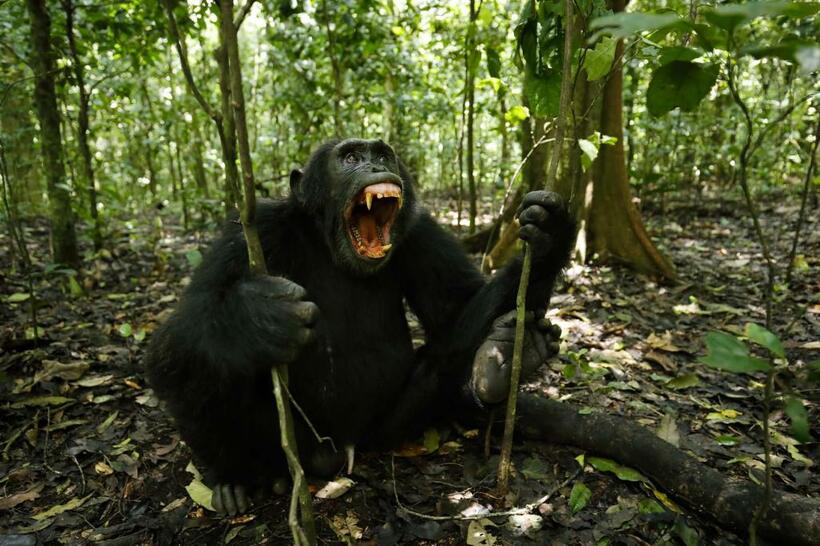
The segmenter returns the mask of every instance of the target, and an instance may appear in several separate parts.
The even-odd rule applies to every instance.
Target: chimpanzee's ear
[[[290,189],[292,194],[301,202],[304,200],[302,191],[300,185],[303,175],[303,170],[297,168],[292,170],[290,174]]]

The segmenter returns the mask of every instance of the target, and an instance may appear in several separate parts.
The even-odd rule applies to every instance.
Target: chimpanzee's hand
[[[534,191],[526,194],[516,213],[520,226],[519,236],[523,240],[528,242],[534,257],[543,257],[555,249],[557,244],[568,245],[574,227],[563,199],[558,193],[543,191]]]
[[[307,293],[302,286],[282,277],[261,276],[241,282],[238,292],[248,320],[244,327],[250,335],[247,340],[252,346],[248,347],[255,355],[253,359],[261,367],[291,363],[297,358],[303,347],[315,339],[315,326],[319,316],[319,308],[315,303],[305,300]]]
[[[475,397],[484,404],[493,404],[503,401],[508,395],[515,334],[516,311],[512,310],[495,321],[489,334],[476,353],[474,359],[470,386]],[[522,360],[522,379],[533,372],[537,367],[551,357],[558,353],[561,333],[560,327],[553,325],[545,318],[534,318],[543,317],[543,313],[527,312]]]

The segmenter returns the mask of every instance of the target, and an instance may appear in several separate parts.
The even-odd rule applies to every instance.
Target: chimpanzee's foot
[[[515,333],[515,311],[513,310],[495,321],[489,334],[476,353],[474,360],[470,387],[475,397],[483,404],[493,404],[502,402],[508,394]],[[522,367],[522,379],[524,379],[550,358],[558,353],[562,329],[543,318],[543,312],[527,312]]]

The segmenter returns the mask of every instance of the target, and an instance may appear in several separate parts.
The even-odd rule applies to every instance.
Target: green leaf
[[[488,74],[493,78],[498,79],[500,78],[501,63],[500,56],[497,50],[493,48],[488,46],[486,49],[486,54]],[[484,10],[488,12],[491,10]]]
[[[768,349],[774,355],[781,358],[785,358],[785,352],[781,342],[777,336],[767,329],[755,323],[746,323],[744,334],[753,342]]]
[[[556,116],[559,108],[561,76],[556,73],[551,73],[541,76],[537,76],[528,71],[524,79],[523,89],[533,113],[538,117]]]
[[[20,303],[29,300],[31,294],[27,293],[14,293],[7,297],[6,300],[9,303]]]
[[[588,457],[587,462],[595,469],[602,472],[610,472],[614,474],[623,481],[637,482],[648,481],[640,472],[630,467],[623,466],[610,459],[595,457]]]
[[[770,365],[766,360],[750,356],[749,351],[745,344],[734,336],[721,332],[710,332],[706,337],[707,355],[700,358],[700,362],[714,368],[736,373],[745,373],[766,372],[770,370]]]
[[[666,511],[660,503],[653,499],[646,498],[640,500],[638,504],[639,513],[644,514],[648,514],[663,513]]]
[[[542,480],[548,480],[552,478],[552,474],[549,467],[542,459],[534,457],[525,459],[520,469],[521,474],[525,476],[527,479]]]
[[[584,63],[584,67],[587,73],[587,80],[594,81],[603,77],[608,73],[612,65],[615,55],[617,40],[611,37],[603,37],[596,45],[593,49],[588,51]]]
[[[522,121],[526,119],[530,116],[530,112],[528,108],[520,105],[514,106],[505,113],[505,120],[510,123],[516,123]]]
[[[127,338],[131,336],[132,334],[132,327],[129,323],[125,323],[121,325],[120,325],[118,329],[119,334],[123,337]]]
[[[24,399],[10,404],[10,407],[14,409],[31,406],[49,406],[60,405],[69,402],[73,402],[73,399],[61,396],[40,396]]]
[[[686,61],[673,61],[656,69],[647,90],[647,108],[653,116],[659,116],[668,112],[677,107],[684,111],[690,111],[696,108],[703,98],[709,93],[717,78],[719,70],[717,66],[698,64]]]
[[[621,12],[598,17],[590,23],[590,29],[599,32],[591,39],[595,40],[601,34],[608,34],[617,39],[628,37],[635,34],[680,26],[684,22],[677,14],[670,12],[661,14],[634,12],[629,13]]]
[[[699,385],[700,381],[696,374],[692,373],[688,373],[677,377],[667,382],[666,385],[667,387],[672,389],[679,390],[693,387]]]
[[[794,396],[786,397],[785,412],[791,421],[790,433],[793,437],[801,442],[805,443],[813,441],[810,430],[807,411],[802,402]]]
[[[706,7],[701,12],[707,22],[728,32],[732,32],[739,26],[747,23],[758,17],[767,17],[783,15],[796,18],[807,17],[815,14],[820,8],[820,4],[813,2],[760,1],[756,1],[739,4],[727,4],[712,8]]]
[[[210,488],[197,478],[194,478],[185,488],[188,493],[190,498],[197,504],[210,511],[214,511],[214,508],[212,504],[212,500],[213,492]]]
[[[185,254],[187,260],[191,268],[195,268],[199,266],[202,261],[202,253],[198,250],[194,249],[189,251]]]
[[[81,286],[77,281],[75,276],[69,276],[69,291],[72,296],[77,297],[83,296],[84,292]]]
[[[440,446],[440,436],[439,431],[435,428],[430,428],[424,431],[423,445],[427,453],[432,453],[438,450]]]
[[[591,497],[591,491],[585,484],[578,482],[572,488],[570,496],[569,503],[572,513],[576,513],[585,507],[588,503]]]
[[[598,147],[592,142],[588,140],[584,139],[578,139],[578,144],[583,153],[582,159],[582,163],[587,170],[598,156]]]
[[[739,441],[738,437],[730,435],[720,435],[715,438],[715,441],[722,446],[733,446],[738,445]]]
[[[661,66],[668,64],[673,61],[692,61],[702,56],[704,52],[688,47],[676,46],[674,47],[665,47],[660,50],[658,62]]]

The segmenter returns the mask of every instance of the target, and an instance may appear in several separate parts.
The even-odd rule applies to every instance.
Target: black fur
[[[386,170],[400,176],[405,201],[395,225],[392,250],[375,266],[357,257],[345,237],[341,214],[359,174],[340,171],[337,149],[343,144],[333,140],[317,149],[303,171],[294,171],[289,199],[259,202],[257,220],[269,274],[292,280],[251,279],[241,226],[232,221],[204,258],[174,315],[154,334],[147,359],[149,378],[158,396],[166,402],[184,438],[214,481],[249,485],[265,483],[284,472],[269,367],[278,362],[289,362],[291,392],[320,434],[332,437],[339,451],[345,445],[386,445],[418,430],[430,418],[458,402],[471,401],[467,386],[474,354],[496,318],[513,308],[520,270],[520,260],[514,261],[487,281],[471,263],[458,241],[415,202],[410,176],[397,159]],[[521,214],[525,235],[533,246],[534,266],[528,299],[530,307],[545,307],[555,279],[567,260],[574,230],[563,205],[552,193],[534,192],[527,196]],[[318,457],[315,440],[297,416],[298,447],[309,472],[324,470],[310,466]],[[425,331],[426,345],[414,352],[405,316],[404,300],[417,315]],[[366,147],[387,146],[379,141],[365,141]]]

